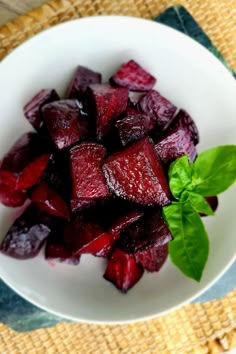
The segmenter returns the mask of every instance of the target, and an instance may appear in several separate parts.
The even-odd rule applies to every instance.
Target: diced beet
[[[137,283],[141,278],[143,274],[143,269],[140,265],[136,263],[135,258],[131,255],[127,254],[121,250],[116,248],[108,261],[106,270],[104,274],[104,278],[114,284],[121,292],[125,293]]]
[[[142,266],[143,268],[149,272],[156,272],[160,270],[160,269],[164,264],[168,256],[168,244],[165,244],[161,246],[158,246],[154,244],[154,245],[149,248],[148,249],[136,252],[134,255],[136,262]]]
[[[23,205],[26,200],[28,195],[26,190],[19,190],[17,191],[11,188],[0,182],[0,202],[6,206],[11,207],[18,207],[22,205]]]
[[[150,90],[146,95],[142,97],[139,103],[139,104],[141,111],[150,116],[153,118],[157,126],[160,130],[164,130],[169,126],[173,119],[176,111],[177,107],[167,99],[161,95],[160,94],[160,93],[154,90]]]
[[[35,204],[41,209],[49,213],[50,214],[69,220],[70,218],[70,213],[68,208],[65,202],[62,198],[54,189],[50,187],[44,182],[42,182],[33,192],[31,198],[33,203]]]
[[[169,131],[163,136],[159,139],[155,145],[155,149],[157,153],[165,164],[169,163],[184,155],[188,155],[190,163],[194,161],[197,155],[196,149],[194,145],[190,135],[186,129],[178,128],[178,127]]]
[[[42,127],[44,122],[42,117],[41,110],[44,105],[49,103],[52,102],[60,100],[60,98],[56,91],[53,89],[43,89],[32,98],[24,107],[24,112],[25,116],[27,119],[36,130],[38,130]]]
[[[77,98],[86,91],[87,87],[92,84],[100,84],[102,79],[102,75],[92,70],[82,66],[78,66],[76,71],[73,77],[70,85],[68,89],[66,97],[71,98]]]
[[[65,231],[64,236],[65,243],[74,256],[80,255],[84,253],[89,253],[98,256],[103,256],[104,251],[106,254],[106,248],[111,244],[112,238],[110,234],[104,231],[104,230],[100,225],[95,223],[90,220],[86,220],[83,216],[78,216],[67,226]]]
[[[39,252],[44,242],[49,235],[51,231],[52,225],[52,219],[48,216],[40,212],[36,207],[29,206],[20,217],[16,219],[4,238],[0,246],[0,250],[5,254],[11,257],[21,259],[27,259],[35,257]]]
[[[190,136],[193,141],[194,145],[197,145],[199,142],[199,134],[198,129],[193,119],[192,118],[185,110],[181,109],[178,113],[174,119],[173,123],[171,128],[179,128],[186,129],[188,132]]]
[[[216,196],[212,196],[208,197],[205,197],[206,200],[214,212],[215,212],[218,206],[218,197]],[[198,213],[202,216],[206,216],[206,214],[200,213]]]
[[[80,108],[76,100],[67,99],[47,104],[42,109],[44,119],[51,137],[55,144],[58,149],[63,149],[70,146],[83,139],[86,135],[88,131],[88,121],[85,117],[81,115]]]
[[[131,210],[118,217],[115,221],[110,228],[109,231],[113,236],[119,236],[122,230],[129,226],[135,222],[144,215],[142,211],[132,210]]]
[[[48,163],[51,154],[45,152],[46,147],[44,146],[42,141],[38,134],[30,132],[22,135],[11,148],[8,152],[4,157],[1,163],[0,168],[0,178],[3,183],[13,189],[17,190],[21,190],[26,189],[32,186],[38,182],[44,171]]]
[[[153,143],[151,142],[149,138],[143,138],[125,149],[107,158],[104,164],[103,169],[109,188],[118,196],[139,203],[147,205],[167,205],[170,201],[170,194],[167,180],[161,163],[155,151]]]
[[[104,157],[106,152],[105,148],[101,145],[94,143],[84,143],[74,147],[70,151],[70,163],[72,182],[73,194],[72,198],[77,197],[83,199],[95,199],[99,198],[106,197],[109,193],[105,178],[102,171],[102,166]]]
[[[156,79],[142,67],[136,62],[133,60],[131,60],[126,63],[122,65],[118,71],[112,76],[111,81],[120,86],[126,87],[127,88],[132,91],[147,91],[152,89],[156,82]]]
[[[119,240],[119,245],[125,252],[130,253],[134,253],[148,249],[152,248],[155,244],[156,247],[162,246],[170,241],[172,238],[171,234],[164,219],[161,214],[161,211],[157,210],[149,213],[135,223],[128,227],[121,233],[121,237]]]
[[[95,108],[95,112],[97,125],[97,138],[100,140],[107,134],[111,127],[113,122],[118,118],[120,114],[124,112],[127,106],[128,100],[128,90],[125,88],[116,87],[112,87],[108,84],[94,84],[89,86],[88,92]]]
[[[67,249],[63,238],[64,230],[64,226],[60,224],[60,227],[58,227],[54,230],[52,230],[52,231],[46,242],[45,253],[45,257],[46,259],[51,261],[58,262],[75,265],[79,264],[80,258],[80,256],[73,256],[73,254]]]
[[[96,201],[92,199],[84,199],[72,196],[70,202],[71,211],[74,213],[91,207],[95,205],[96,203]]]
[[[145,136],[148,132],[154,128],[154,120],[149,116],[141,113],[137,110],[128,107],[125,117],[117,121],[116,121],[115,125],[118,130],[120,138],[121,141],[124,146],[133,141],[138,140]]]

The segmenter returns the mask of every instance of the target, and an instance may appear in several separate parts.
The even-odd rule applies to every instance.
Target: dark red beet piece
[[[104,230],[100,225],[88,220],[81,216],[78,216],[67,226],[65,231],[64,236],[65,243],[74,256],[80,255],[84,253],[89,253],[98,256],[102,256],[107,253],[106,248],[111,244],[112,238],[110,234],[104,231]]]
[[[99,198],[106,197],[109,193],[105,178],[102,171],[102,166],[104,157],[106,152],[105,148],[101,145],[94,143],[84,143],[74,147],[70,151],[70,163],[72,182],[72,186],[73,190],[72,195],[73,200],[76,196],[81,199],[95,199]]]
[[[88,131],[88,121],[85,117],[81,115],[80,109],[77,100],[63,100],[47,104],[42,109],[44,119],[51,137],[55,144],[58,149],[63,149],[70,146],[83,139],[86,135]]]
[[[95,205],[96,203],[96,201],[92,199],[84,199],[72,196],[70,202],[70,206],[71,210],[73,213],[78,212],[85,209],[89,208]]]
[[[212,196],[208,197],[205,197],[206,200],[214,212],[215,212],[218,206],[218,197],[216,196]],[[206,214],[200,213],[198,213],[202,216],[206,216]]]
[[[108,261],[106,270],[104,274],[104,278],[114,284],[121,292],[125,293],[137,283],[141,278],[143,274],[143,268],[137,264],[133,255],[130,255],[117,248],[116,248]]]
[[[117,121],[116,121],[115,125],[118,130],[120,138],[121,141],[124,146],[133,141],[141,139],[143,137],[150,131],[154,128],[154,120],[149,116],[141,113],[137,110],[131,108],[127,108],[126,114],[124,118]]]
[[[121,233],[121,237],[119,241],[119,245],[125,252],[130,253],[135,253],[146,249],[150,249],[154,245],[157,247],[162,246],[170,241],[172,237],[166,223],[161,214],[161,211],[157,210],[158,211],[153,211],[146,215],[135,223],[128,227]]]
[[[143,216],[143,212],[141,211],[132,210],[127,212],[121,216],[116,220],[115,221],[110,228],[109,231],[113,236],[119,236],[122,230],[129,226],[135,222],[140,218]]]
[[[43,120],[41,112],[42,107],[46,104],[56,101],[60,100],[60,98],[56,91],[53,89],[43,89],[32,98],[24,107],[24,114],[27,119],[31,124],[37,131],[41,129],[43,125]]]
[[[18,207],[24,204],[28,196],[27,191],[23,190],[16,191],[0,182],[0,202],[6,206],[11,207]]]
[[[15,143],[7,153],[4,157],[1,163],[0,168],[0,178],[3,183],[13,189],[17,190],[21,190],[26,189],[32,186],[38,182],[44,171],[48,163],[50,156],[51,155],[44,150],[48,150],[43,144],[43,142],[38,134],[30,132],[22,135]]]
[[[35,204],[41,209],[50,214],[69,220],[70,218],[70,213],[68,208],[65,202],[62,198],[54,189],[50,187],[44,182],[41,183],[41,184],[37,186],[35,190],[33,192],[31,198],[33,203]]]
[[[95,108],[95,112],[97,125],[97,136],[98,140],[102,140],[103,136],[107,134],[110,129],[112,124],[119,116],[119,115],[125,111],[127,106],[128,100],[128,90],[125,88],[116,87],[112,87],[108,84],[104,84],[100,85],[98,84],[94,84],[89,86],[88,93],[92,101]]]
[[[174,117],[174,115],[177,109],[177,107],[167,99],[161,95],[160,94],[160,93],[154,90],[150,90],[145,96],[143,96],[139,102],[139,106],[141,110],[141,111],[150,116],[153,118],[157,126],[160,130],[164,130],[169,126],[172,121]]]
[[[29,206],[20,217],[16,219],[4,238],[0,246],[0,250],[5,254],[11,257],[21,259],[27,259],[35,257],[39,252],[44,242],[49,235],[51,231],[52,225],[52,220],[48,216],[40,212],[36,207]]]
[[[170,201],[170,194],[167,180],[161,163],[155,151],[153,143],[151,142],[149,138],[143,138],[125,149],[107,158],[104,164],[103,169],[109,188],[118,196],[139,203],[147,205],[167,205]]]
[[[154,245],[149,248],[145,250],[136,252],[134,255],[136,262],[142,266],[143,268],[149,272],[156,272],[160,270],[160,269],[164,264],[168,256],[168,244],[165,244],[161,246]]]
[[[120,86],[126,87],[127,88],[132,91],[147,91],[152,89],[156,82],[156,79],[142,67],[136,62],[133,60],[131,60],[126,63],[122,65],[118,71],[112,76],[111,81]]]
[[[77,98],[86,91],[87,87],[92,84],[100,84],[102,79],[102,75],[92,70],[82,66],[78,66],[76,71],[73,77],[70,85],[68,89],[66,97],[71,98]]]
[[[174,119],[172,126],[169,128],[179,128],[186,129],[188,132],[195,146],[196,145],[199,143],[199,134],[198,129],[193,119],[192,118],[185,110],[181,109],[178,113]]]
[[[51,233],[46,242],[45,253],[45,257],[46,259],[51,261],[75,265],[79,264],[80,260],[80,256],[73,256],[71,252],[67,249],[65,243],[63,239],[64,229],[64,225],[60,225],[60,227],[55,228]]]
[[[166,164],[171,162],[184,155],[188,155],[190,163],[194,161],[197,155],[196,149],[190,136],[187,130],[178,127],[169,131],[163,136],[159,139],[155,145],[155,149],[162,161]]]

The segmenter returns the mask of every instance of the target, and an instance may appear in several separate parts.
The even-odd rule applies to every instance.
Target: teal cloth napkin
[[[0,280],[0,321],[15,330],[21,332],[34,330],[40,328],[44,328],[52,326],[61,321],[66,321],[65,319],[55,316],[36,307],[19,296]],[[232,73],[236,76],[227,65],[223,57],[207,36],[188,12],[182,6],[172,6],[154,20],[155,21],[172,27],[188,35],[200,43],[213,53],[220,60],[225,64]],[[211,300],[215,298],[220,298],[232,290],[236,283],[236,264],[235,262],[222,278],[212,287],[201,296],[195,300],[195,302]]]

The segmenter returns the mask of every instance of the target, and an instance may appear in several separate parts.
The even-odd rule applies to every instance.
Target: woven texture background
[[[52,328],[33,331],[29,333],[17,333],[0,323],[0,354],[37,353],[62,354],[66,353],[93,354],[119,353],[123,354],[142,353],[162,353],[171,354],[190,353],[197,354],[208,353],[215,354],[220,353],[236,346],[236,289],[223,299],[201,304],[192,304],[163,317],[150,321],[120,326],[100,326],[94,325],[61,323]],[[177,1],[163,0],[55,0],[44,5],[40,8],[20,17],[0,28],[0,60],[15,47],[31,36],[52,25],[74,18],[102,14],[119,14],[147,18],[153,18],[157,16],[167,8],[177,3],[183,5],[190,12],[223,55],[231,67],[236,71],[236,0],[181,0]]]

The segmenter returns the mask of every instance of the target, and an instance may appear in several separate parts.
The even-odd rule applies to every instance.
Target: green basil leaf
[[[193,164],[192,184],[187,187],[187,189],[200,194],[204,196],[213,196],[218,194],[224,191],[234,183],[236,179],[236,145],[224,145],[226,146],[221,146],[205,151],[198,156],[196,160]]]
[[[214,212],[209,204],[203,196],[194,192],[184,191],[181,196],[181,197],[180,201],[183,203],[187,201],[189,201],[190,202],[192,207],[199,213],[202,213],[208,215],[214,215]]]
[[[178,203],[172,204],[163,208],[164,216],[167,222],[173,237],[173,240],[169,242],[168,247],[170,257],[172,261],[185,275],[198,281],[200,281],[204,267],[208,258],[209,250],[209,240],[203,223],[199,215],[192,207],[189,201],[184,202],[186,203]]]
[[[187,187],[187,185],[191,183],[192,177],[192,166],[189,162],[188,158],[186,155],[180,158],[179,158],[173,162],[170,166],[168,174],[169,176],[169,184],[171,191],[173,195],[176,199],[179,199],[183,190]]]

